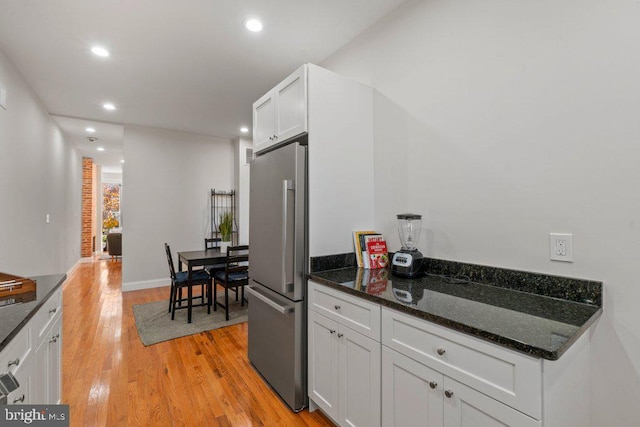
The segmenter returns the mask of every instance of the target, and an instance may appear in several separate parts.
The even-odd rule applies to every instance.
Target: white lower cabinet
[[[547,360],[529,356],[436,324],[309,281],[308,355],[310,409],[318,407],[340,426],[429,427],[587,427],[592,424],[586,409],[590,401],[589,335],[585,333],[572,344],[559,360]]]
[[[10,342],[0,355],[0,373],[10,371],[17,379],[19,387],[7,396],[7,404],[57,404],[61,402],[61,360],[62,338],[62,289],[60,288],[40,307],[33,317]]]
[[[61,330],[62,326],[61,317],[60,315],[51,328],[45,332],[34,355],[36,385],[34,389],[34,401],[31,403],[60,403],[61,399],[61,361],[62,337]]]
[[[380,408],[380,384],[381,380],[380,367],[380,343],[314,311],[309,309],[309,345],[308,349],[309,359],[309,398],[340,426],[379,426],[381,413]]]
[[[528,427],[541,426],[540,422],[529,417],[501,403],[410,358],[383,346],[382,353],[382,412],[383,426],[408,427],[414,426],[431,427],[492,427],[517,426]]]

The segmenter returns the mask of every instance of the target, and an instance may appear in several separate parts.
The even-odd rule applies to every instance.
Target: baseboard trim
[[[91,257],[84,257],[80,258],[79,262],[82,263],[92,263],[94,260],[93,256],[89,256]]]
[[[82,261],[80,258],[66,273],[67,277],[70,277],[72,273],[74,273],[77,268],[79,267],[82,262]]]
[[[126,292],[146,289],[169,286],[170,282],[170,278],[161,278],[163,279],[158,279],[143,281],[131,282],[122,284],[122,292]]]

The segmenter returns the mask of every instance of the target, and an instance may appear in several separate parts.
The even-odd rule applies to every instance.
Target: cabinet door
[[[273,89],[253,104],[253,134],[254,150],[258,151],[273,144],[276,133],[275,128],[275,118],[276,110],[274,93]]]
[[[276,138],[277,142],[282,142],[307,131],[307,90],[306,67],[303,66],[297,70],[275,87],[275,95],[277,99],[276,105],[277,107],[276,114]]]
[[[380,398],[381,377],[380,368],[380,343],[373,340],[345,326],[340,325],[337,336],[339,340],[339,375],[340,379],[339,400],[339,424],[345,426],[356,426],[369,427],[380,426],[381,419]]]
[[[334,420],[338,420],[339,385],[338,344],[337,332],[338,323],[309,309],[308,328],[308,383],[309,397],[329,416]]]
[[[483,394],[445,376],[444,393],[444,427],[528,427],[541,426],[541,422],[534,419]]]
[[[34,355],[34,367],[32,403],[39,404],[55,404],[60,402],[61,396],[61,315],[50,329],[44,333],[40,342]]]
[[[61,316],[59,316],[51,331],[48,341],[47,367],[48,371],[48,392],[47,397],[48,403],[57,404],[61,402],[61,367],[62,331]]]
[[[389,426],[406,427],[416,426],[425,427],[443,426],[443,375],[395,351],[383,346],[382,351],[382,423],[385,427]]]

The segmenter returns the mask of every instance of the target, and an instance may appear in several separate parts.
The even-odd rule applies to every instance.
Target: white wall
[[[320,65],[370,84],[379,91],[375,101],[376,227],[390,238],[392,250],[399,246],[395,228],[395,214],[409,210],[425,215],[421,250],[433,257],[599,280],[605,281],[605,311],[592,336],[592,420],[594,426],[635,426],[640,418],[640,290],[637,265],[640,254],[640,166],[640,18],[640,9],[634,0],[503,1],[432,0],[407,2]],[[574,264],[549,261],[548,232],[574,232]]]
[[[253,143],[251,139],[240,137],[234,140],[234,188],[236,191],[236,205],[239,236],[238,244],[249,244],[249,209],[250,187],[250,167],[246,158],[246,149],[253,148]]]
[[[136,126],[124,126],[124,143],[123,186],[126,190],[121,207],[123,218],[123,291],[169,285],[169,273],[163,244],[168,242],[173,252],[174,262],[177,268],[177,251],[204,249],[204,238],[210,231],[210,188],[231,189],[233,184],[233,143],[228,139]]]
[[[0,271],[27,276],[67,272],[79,258],[80,242],[81,172],[81,159],[65,141],[62,134],[38,99],[6,56],[0,50],[0,84],[8,90],[8,109],[0,109]],[[50,214],[50,224],[45,223],[45,215]]]

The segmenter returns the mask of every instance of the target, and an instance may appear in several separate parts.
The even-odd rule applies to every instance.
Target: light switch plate
[[[7,107],[7,89],[2,86],[0,86],[0,107],[4,108],[6,111]]]
[[[553,260],[567,262],[573,262],[573,234],[561,233],[550,233],[549,248],[550,259]]]

